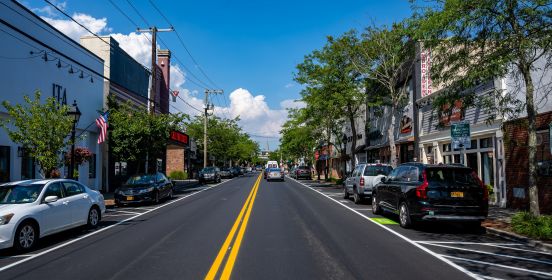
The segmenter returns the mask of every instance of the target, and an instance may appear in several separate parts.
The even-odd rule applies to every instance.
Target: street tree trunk
[[[396,149],[394,136],[395,126],[395,105],[394,103],[391,107],[391,120],[388,131],[388,135],[390,152],[390,163],[393,168],[396,168],[397,164],[396,157]]]
[[[355,160],[356,148],[357,136],[357,132],[356,128],[355,121],[354,117],[351,115],[350,114],[349,119],[351,127],[352,137],[351,155],[352,165],[352,169],[354,169],[356,165]]]
[[[540,215],[538,190],[537,181],[537,171],[536,152],[537,148],[536,137],[536,121],[537,113],[534,104],[534,87],[529,67],[523,64],[519,66],[524,79],[526,90],[526,104],[528,124],[528,169],[529,173],[528,180],[528,188],[530,211],[533,215]]]

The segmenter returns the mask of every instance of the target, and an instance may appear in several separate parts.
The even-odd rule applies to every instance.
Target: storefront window
[[[494,186],[494,167],[493,156],[493,152],[485,152],[481,153],[482,175],[482,180],[486,185],[490,185]]]
[[[28,156],[26,152],[24,152],[24,155],[21,160],[21,178],[22,180],[31,179],[35,179],[35,170],[36,172],[35,165],[35,161],[33,157]]]
[[[454,162],[452,163],[461,163],[460,158],[460,154],[455,154],[454,157]]]
[[[92,155],[89,161],[89,178],[96,178],[96,154],[92,154]]]
[[[448,144],[443,144],[443,152],[450,152],[451,150],[451,145],[450,143]]]
[[[453,163],[452,160],[452,155],[447,155],[442,158],[444,158],[444,162],[445,164],[449,164]]]
[[[471,140],[471,147],[468,149],[477,149],[477,140]]]
[[[466,153],[467,159],[466,165],[471,168],[477,173],[478,172],[478,168],[477,153],[468,153],[467,155]]]
[[[0,146],[0,182],[9,182],[10,180],[10,147],[8,146]]]
[[[480,139],[480,144],[481,148],[492,148],[494,146],[493,143],[493,138],[491,137],[487,138]]]

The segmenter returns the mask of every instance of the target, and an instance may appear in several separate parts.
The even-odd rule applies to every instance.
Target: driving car
[[[116,205],[120,206],[128,204],[132,204],[150,202],[157,204],[163,199],[169,199],[173,197],[173,184],[163,173],[157,172],[158,173],[144,174],[137,174],[130,177],[128,179],[123,185],[115,190],[114,197]]]
[[[202,169],[199,173],[199,183],[202,184],[209,182],[212,182],[217,183],[221,182],[220,169],[217,167],[210,166],[212,167],[206,167]]]
[[[76,181],[67,179],[47,179],[45,180],[30,180],[11,182],[0,185],[0,249],[13,247],[19,251],[29,251],[36,246],[40,238],[72,228],[84,225],[91,227],[97,227],[105,210],[104,197],[98,192]]]
[[[355,204],[359,204],[367,197],[371,197],[373,187],[381,182],[382,178],[388,175],[393,169],[391,165],[375,163],[368,164],[360,164],[356,166],[351,175],[344,180],[344,198],[347,200],[352,193]]]
[[[289,176],[292,178],[296,179],[296,172],[295,172],[297,168],[298,167],[292,167],[289,172]]]
[[[373,214],[379,214],[383,211],[390,211],[399,214],[400,225],[405,228],[410,227],[420,221],[441,221],[464,222],[469,226],[478,227],[488,214],[488,192],[487,188],[471,168],[455,165],[434,165],[418,163],[407,163],[399,166],[395,169],[373,189],[372,204],[372,210]]]
[[[280,168],[271,168],[267,171],[267,175],[266,180],[268,181],[273,180],[277,180],[284,181],[284,174]]]
[[[305,179],[310,180],[312,179],[311,170],[308,166],[298,166],[295,170],[295,178],[298,180],[302,178]]]

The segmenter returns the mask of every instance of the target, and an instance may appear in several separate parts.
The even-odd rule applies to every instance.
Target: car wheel
[[[377,199],[376,194],[372,194],[372,213],[378,215],[382,213],[382,210],[378,203]]]
[[[405,201],[400,204],[399,213],[400,226],[404,228],[408,228],[412,227],[412,221],[410,216],[408,207]]]
[[[38,231],[36,225],[31,222],[23,222],[17,229],[15,233],[14,247],[18,251],[29,251],[35,247],[38,240]]]
[[[354,189],[353,192],[353,200],[355,204],[360,204],[362,201],[362,197],[358,193],[357,189]]]
[[[101,218],[100,217],[100,213],[97,207],[96,208],[95,206],[91,208],[88,215],[87,224],[88,228],[93,228],[97,227]]]
[[[349,199],[349,194],[346,186],[344,186],[344,193],[343,198],[345,199]]]

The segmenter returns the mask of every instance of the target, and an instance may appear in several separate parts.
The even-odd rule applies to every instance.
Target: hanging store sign
[[[470,127],[469,123],[465,122],[457,122],[459,123],[455,123],[451,124],[451,133],[452,143],[453,149],[458,149],[463,147],[467,149],[471,149],[471,144]]]
[[[421,71],[421,96],[422,98],[428,96],[432,94],[432,83],[430,75],[431,63],[431,56],[430,49],[423,49],[423,47],[421,47],[420,59]]]

